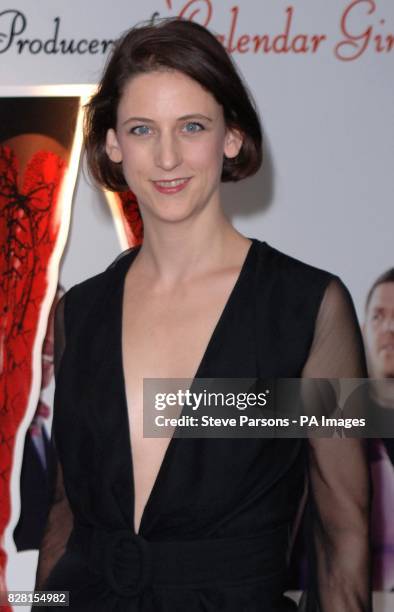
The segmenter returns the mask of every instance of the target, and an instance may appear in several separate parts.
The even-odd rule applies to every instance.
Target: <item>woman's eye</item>
[[[140,126],[136,126],[130,129],[130,133],[140,136],[146,135],[150,133],[150,128],[147,126],[142,125]]]
[[[198,132],[202,130],[204,130],[204,126],[201,124],[197,122],[189,122],[184,126],[184,130],[189,133],[193,133]]]

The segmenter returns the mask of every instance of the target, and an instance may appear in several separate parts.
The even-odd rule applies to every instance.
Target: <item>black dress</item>
[[[306,481],[309,487],[308,505],[313,576],[302,609],[326,612],[355,612],[370,610],[367,535],[369,489],[363,441],[352,439],[192,439],[172,438],[141,519],[139,534],[134,534],[134,501],[132,460],[121,350],[122,299],[125,275],[139,250],[127,250],[104,272],[68,290],[56,312],[58,362],[53,431],[59,461],[54,498],[40,552],[36,587],[51,590],[69,590],[71,610],[116,612],[287,612],[298,607],[283,595],[293,529]],[[339,278],[287,256],[263,242],[253,240],[238,278],[208,344],[195,378],[354,377],[365,376],[362,344],[351,299]]]

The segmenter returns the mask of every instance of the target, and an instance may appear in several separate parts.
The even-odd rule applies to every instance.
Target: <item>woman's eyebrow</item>
[[[191,119],[196,118],[204,119],[209,121],[212,122],[213,120],[213,119],[207,116],[200,113],[193,113],[195,114],[190,114],[183,116],[178,119],[178,121]]]
[[[207,116],[200,113],[191,113],[193,114],[188,114],[177,118],[177,121],[181,121],[199,118],[204,119],[212,123],[213,119]],[[156,122],[152,119],[145,117],[136,116],[132,116],[125,120],[125,121],[121,124],[124,125],[131,121],[136,121],[146,123],[154,123]]]
[[[137,121],[145,123],[153,123],[155,122],[151,119],[144,117],[140,117],[135,116],[131,117],[130,117],[123,122],[122,125],[124,125],[129,122],[132,121]]]

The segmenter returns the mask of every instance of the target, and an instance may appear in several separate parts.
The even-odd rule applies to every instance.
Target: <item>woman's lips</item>
[[[172,194],[177,193],[185,188],[190,181],[190,177],[186,178],[181,178],[172,180],[154,181],[153,180],[153,184],[157,191],[164,194]]]

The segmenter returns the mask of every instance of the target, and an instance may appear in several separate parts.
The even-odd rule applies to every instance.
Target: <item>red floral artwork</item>
[[[125,192],[120,192],[116,194],[120,201],[121,207],[125,220],[127,239],[129,246],[136,246],[143,242],[143,224],[139,209],[138,203],[136,197],[133,192],[129,191]]]
[[[10,147],[0,145],[0,380],[0,544],[11,513],[10,480],[15,437],[26,410],[32,384],[32,353],[37,331],[40,312],[47,290],[47,276],[48,264],[52,255],[59,229],[59,217],[56,213],[59,191],[67,164],[57,155],[48,151],[37,151],[29,161],[22,182],[19,176],[19,166],[17,158]],[[4,582],[6,555],[4,549],[0,546],[0,584]]]

